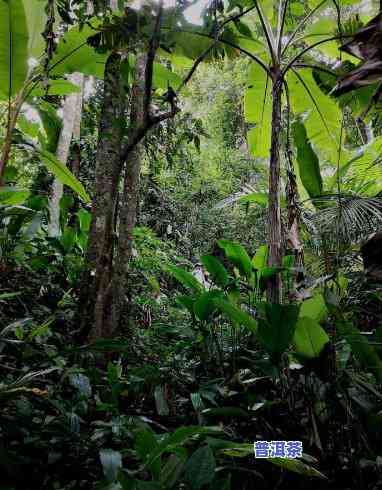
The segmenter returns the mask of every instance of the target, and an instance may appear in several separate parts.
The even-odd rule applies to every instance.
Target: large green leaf
[[[66,166],[61,162],[52,154],[46,150],[36,150],[42,162],[47,168],[51,172],[53,173],[58,180],[69,187],[75,192],[86,202],[90,202],[90,198],[84,188],[81,182],[79,182]]]
[[[251,260],[248,255],[245,249],[239,244],[226,239],[222,239],[218,241],[219,247],[223,249],[227,258],[231,261],[234,266],[238,268],[240,272],[249,278],[252,273],[252,265]]]
[[[40,142],[44,148],[51,153],[55,153],[57,148],[59,138],[62,126],[62,119],[58,116],[54,106],[44,101],[39,100],[37,104],[32,104],[37,111],[41,119],[46,137],[41,136],[41,141]]]
[[[216,303],[219,308],[224,315],[228,317],[231,322],[235,325],[239,326],[243,326],[253,333],[257,333],[257,321],[250,315],[237,306],[230,302],[225,300],[217,300]]]
[[[308,26],[305,32],[304,40],[310,45],[323,41],[324,41],[337,35],[338,31],[338,20],[335,12],[333,10],[333,15],[320,16],[315,22]],[[347,53],[339,51],[340,44],[340,40],[334,40],[330,41],[327,41],[320,44],[315,48],[320,51],[325,55],[333,59],[350,60],[355,60],[354,57]]]
[[[30,194],[29,190],[23,189],[19,189],[14,187],[8,186],[4,186],[0,188],[0,205],[17,205],[21,204],[26,201]]]
[[[311,477],[317,477],[325,479],[327,477],[311,466],[298,459],[278,458],[271,457],[273,458],[263,458],[268,462],[276,465],[286,470]],[[225,446],[220,452],[228,456],[237,457],[246,457],[254,454],[254,448],[253,444],[243,443],[227,443]]]
[[[273,464],[278,466],[288,471],[291,471],[309,477],[317,477],[323,479],[327,479],[327,477],[323,474],[311,466],[297,459],[279,458],[269,458],[268,461]]]
[[[323,320],[327,317],[328,311],[325,301],[322,294],[316,294],[315,296],[305,301],[301,304],[300,315],[302,317],[308,317],[317,322],[321,322]]]
[[[27,25],[24,7],[22,0],[0,0],[0,99],[14,96],[22,87],[27,76],[28,70],[28,34]]]
[[[217,285],[224,288],[228,283],[229,281],[228,273],[223,264],[215,257],[211,255],[205,255],[201,257],[201,261],[204,266],[210,275],[211,280]]]
[[[165,436],[163,440],[155,447],[153,447],[150,453],[149,458],[147,458],[147,463],[149,467],[165,452],[171,452],[174,448],[178,447],[183,444],[189,439],[194,436],[199,435],[206,435],[221,434],[221,429],[216,427],[208,427],[189,426],[185,427],[181,427],[177,429],[172,433]]]
[[[211,291],[207,291],[198,297],[194,304],[194,313],[197,318],[202,321],[208,321],[211,316],[217,308],[216,301],[221,297],[223,293],[219,290],[213,290]]]
[[[301,181],[310,197],[313,198],[320,196],[322,193],[322,179],[320,171],[318,156],[316,155],[308,138],[304,124],[299,121],[295,121],[292,126],[293,139],[297,149],[297,160],[299,167],[299,174]]]
[[[138,432],[135,441],[135,449],[137,453],[140,457],[143,463],[145,464],[149,458],[151,452],[152,452],[158,447],[158,443],[156,438],[154,434],[151,430],[142,430]],[[149,468],[155,478],[158,478],[160,473],[160,461],[158,458]]]
[[[353,152],[347,163],[340,168],[340,176],[342,181],[348,178],[350,190],[359,194],[374,195],[378,193],[382,187],[382,167],[380,161],[380,156],[382,153],[382,135],[374,139],[370,144],[366,145],[360,150],[359,148]],[[329,181],[329,186],[334,190],[337,185],[337,172]]]
[[[191,273],[181,268],[174,265],[170,265],[165,269],[176,279],[185,287],[197,293],[201,293],[203,289],[202,285],[199,282]]]
[[[190,295],[181,295],[176,297],[176,302],[182,307],[187,309],[190,314],[194,317],[194,309],[195,299]]]
[[[382,362],[373,346],[368,341],[360,332],[357,327],[344,320],[338,320],[336,323],[337,332],[339,336],[345,339],[351,347],[353,354],[364,367],[373,373],[379,382],[382,382]]]
[[[170,86],[176,89],[182,83],[182,78],[174,72],[167,68],[161,63],[154,63],[153,74],[153,86],[157,88],[166,89]]]
[[[91,75],[96,77],[102,79],[104,74],[104,67],[108,54],[106,53],[97,53],[94,48],[87,44],[88,38],[96,33],[95,28],[101,25],[102,21],[94,16],[90,21],[81,27],[77,25],[68,30],[60,40],[50,65],[51,70],[49,74],[60,76],[71,73],[80,72],[86,75]]]
[[[282,353],[287,349],[293,338],[297,323],[299,314],[299,306],[293,305],[266,304],[265,307],[266,318],[259,320],[258,338],[275,362],[279,361]]]
[[[287,75],[287,81],[289,88],[291,104],[294,114],[299,115],[304,114],[304,123],[309,141],[331,164],[336,164],[338,158],[338,154],[341,137],[341,127],[342,115],[339,107],[333,98],[323,93],[317,84],[310,69],[302,69],[304,70],[294,71],[290,70]],[[341,154],[343,160],[346,160],[347,153],[343,150]]]
[[[208,485],[214,479],[216,464],[212,449],[208,446],[199,447],[192,455],[185,466],[185,478],[188,482],[192,490],[200,490],[204,485]]]
[[[47,95],[61,95],[59,96],[67,95],[73,93],[77,93],[81,90],[79,86],[70,82],[66,80],[62,80],[58,79],[59,80],[51,80],[49,83],[48,92],[42,83],[36,85],[30,93],[30,97],[41,97]]]
[[[266,245],[261,245],[257,250],[255,255],[252,259],[252,264],[255,269],[259,271],[264,268],[267,267],[268,255],[268,246]]]
[[[256,203],[262,206],[267,206],[269,197],[266,193],[255,192],[253,193],[248,194],[241,196],[238,200],[238,202],[243,203]]]
[[[301,317],[298,321],[293,340],[297,354],[304,358],[309,359],[317,358],[320,354],[325,345],[330,340],[324,329],[314,319],[307,317]]]
[[[256,125],[246,133],[251,154],[256,157],[261,157],[265,158],[269,156],[271,137],[272,93],[272,83],[263,69],[256,63],[252,63],[248,76],[248,84],[244,99],[244,110],[246,122]]]
[[[23,0],[29,36],[28,49],[28,54],[30,57],[39,58],[43,54],[45,47],[45,41],[42,35],[45,28],[46,23],[45,2],[42,0]]]
[[[176,73],[165,66],[161,63],[155,61],[153,68],[153,87],[165,90],[170,86],[176,90],[182,82],[182,78]],[[130,54],[128,58],[123,63],[121,69],[122,76],[124,77],[126,83],[130,84],[134,77],[134,68],[136,60],[136,55]]]

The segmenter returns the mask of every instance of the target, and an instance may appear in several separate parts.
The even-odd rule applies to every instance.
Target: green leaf
[[[202,286],[196,278],[189,272],[181,268],[174,265],[170,265],[165,268],[173,277],[185,287],[197,293],[201,293],[203,289]]]
[[[308,317],[301,317],[298,321],[293,340],[296,351],[296,353],[304,358],[311,359],[319,357],[320,354],[326,343],[329,342],[329,338],[324,329],[314,320]]]
[[[151,453],[158,447],[158,443],[154,434],[151,430],[144,430],[138,432],[135,441],[135,449],[144,464],[146,464],[149,458]],[[158,460],[150,467],[150,471],[152,471],[154,477],[159,477],[160,469],[160,461]]]
[[[21,189],[9,186],[4,186],[0,188],[0,205],[18,205],[23,203],[27,200],[31,193],[27,190]]]
[[[119,470],[122,466],[122,457],[120,452],[109,449],[101,449],[99,453],[101,463],[104,475],[108,483],[114,482],[117,478]]]
[[[1,293],[0,296],[0,301],[5,301],[3,300],[11,299],[15,297],[19,296],[24,293],[20,292],[13,292],[11,293]]]
[[[338,320],[336,323],[337,333],[340,337],[346,340],[351,347],[353,353],[356,358],[363,366],[374,374],[378,382],[382,382],[382,362],[373,346],[368,341],[359,331],[357,327],[344,320]]]
[[[265,304],[265,310],[266,318],[259,321],[258,338],[270,355],[278,362],[283,352],[287,349],[293,338],[297,323],[299,314],[299,306],[293,305]]]
[[[84,202],[90,202],[90,198],[86,192],[82,184],[76,178],[66,166],[61,162],[51,153],[46,150],[37,150],[38,155],[41,159],[42,163],[46,166],[49,171],[53,173],[58,180],[69,187],[81,197]]]
[[[222,300],[218,300],[216,303],[222,313],[228,317],[230,321],[232,321],[234,325],[243,326],[253,333],[257,333],[257,322],[254,318],[244,311],[238,307],[228,301]]]
[[[137,487],[133,487],[137,489],[135,490],[164,490],[159,482],[151,481],[137,481]]]
[[[209,273],[212,281],[218,286],[223,288],[228,285],[229,280],[228,273],[225,268],[223,264],[215,257],[211,255],[205,255],[201,257],[201,261],[204,266]]]
[[[54,106],[44,101],[40,101],[36,104],[28,100],[28,101],[37,111],[41,119],[44,129],[46,135],[46,139],[42,143],[43,148],[52,153],[56,152],[58,142],[62,126],[62,119],[58,116]]]
[[[324,298],[321,294],[317,294],[312,298],[308,299],[301,304],[300,317],[308,317],[315,321],[319,323],[327,317],[328,311]]]
[[[337,14],[328,16],[319,15],[321,16],[306,29],[304,39],[308,45],[316,44],[317,42],[326,40],[337,35],[338,31],[338,25]],[[350,60],[356,61],[356,58],[347,53],[339,51],[340,44],[339,40],[331,40],[323,43],[314,48],[320,51],[325,55],[333,59]]]
[[[0,0],[0,99],[14,96],[22,88],[27,76],[28,70],[28,33],[24,6],[22,0]]]
[[[93,76],[102,79],[104,74],[104,67],[108,54],[106,53],[97,53],[94,48],[87,44],[88,38],[96,33],[95,29],[101,25],[103,21],[94,16],[84,25],[77,25],[68,30],[60,40],[58,44],[50,65],[50,74],[56,76],[61,76],[71,73],[78,72]]]
[[[301,4],[297,2],[294,2],[290,4],[290,9],[292,14],[297,16],[301,16],[304,15],[305,11],[304,5]]]
[[[197,435],[207,435],[221,433],[221,429],[214,427],[200,427],[189,426],[187,427],[181,427],[176,430],[171,434],[167,435],[150,453],[148,464],[150,465],[158,459],[164,452],[173,450],[175,448],[183,444],[190,438]]]
[[[255,255],[252,259],[252,262],[253,268],[259,271],[264,268],[267,267],[268,253],[268,246],[266,245],[261,245],[257,250]]]
[[[175,484],[178,480],[183,470],[184,466],[184,459],[179,457],[178,455],[172,454],[168,459],[161,470],[160,477],[160,481],[162,488],[167,489],[171,489]]]
[[[185,478],[188,482],[192,490],[200,490],[205,485],[211,483],[215,475],[216,464],[213,452],[209,446],[204,446],[199,448],[192,454],[185,467]]]
[[[29,57],[39,58],[43,54],[45,47],[45,41],[42,35],[46,24],[46,17],[44,1],[38,0],[23,0],[29,36],[28,47],[28,53]]]
[[[199,320],[204,321],[208,321],[213,313],[217,310],[216,300],[223,296],[221,290],[213,290],[211,291],[207,291],[200,295],[195,302],[193,307],[195,315]]]
[[[83,232],[89,232],[92,218],[92,216],[90,212],[84,209],[80,209],[76,214],[79,221],[80,229]]]
[[[313,146],[318,149],[323,156],[332,164],[338,161],[338,150],[341,139],[341,128],[342,114],[340,109],[335,100],[331,97],[323,93],[314,79],[311,68],[297,71],[289,71],[287,75],[287,81],[289,88],[291,107],[295,115],[304,115],[304,125],[306,129],[307,137]],[[344,149],[341,154],[343,159],[346,159],[347,152]]]
[[[218,240],[218,246],[224,250],[226,257],[231,261],[234,266],[238,268],[240,272],[249,278],[252,273],[252,264],[250,259],[245,249],[240,244],[224,239]]]
[[[218,418],[224,417],[247,418],[249,418],[249,414],[246,411],[239,407],[219,407],[217,408],[209,408],[202,411],[202,414],[208,417],[208,416],[213,417],[220,417]]]
[[[238,199],[239,204],[240,203],[256,203],[262,206],[267,206],[268,202],[268,194],[265,193],[255,192],[243,196]]]
[[[30,121],[22,114],[20,114],[17,119],[17,127],[26,135],[32,138],[37,138],[38,135],[40,130],[40,124],[35,122]]]
[[[176,89],[182,82],[182,78],[174,72],[167,68],[161,63],[154,63],[153,74],[153,86],[161,89],[166,90],[170,86]]]
[[[256,63],[252,63],[248,77],[248,87],[245,93],[244,102],[244,108],[245,118],[248,123],[255,124],[255,127],[249,130],[247,137],[250,151],[253,156],[265,158],[269,157],[271,138],[271,129],[272,99],[271,95],[272,89],[272,83],[263,69]]]
[[[65,229],[61,236],[60,235],[59,240],[65,252],[65,253],[69,253],[73,248],[75,244],[76,240],[76,233],[74,229],[68,226]]]
[[[320,196],[322,193],[323,187],[318,158],[312,147],[307,135],[305,127],[300,121],[297,121],[292,124],[292,132],[297,151],[297,160],[299,167],[299,173],[301,181],[310,197],[312,198]]]
[[[288,471],[290,471],[301,474],[311,477],[317,477],[321,478],[326,479],[326,476],[321,473],[317,470],[309,465],[308,465],[297,459],[279,458],[275,458],[264,458],[264,460],[275,465],[283,468]],[[231,448],[226,448],[221,450],[221,453],[229,456],[238,457],[245,457],[250,456],[254,454],[254,449],[253,444],[244,443],[240,444],[236,444],[231,443]],[[306,457],[308,455],[302,455]]]
[[[79,86],[70,82],[66,80],[59,79],[57,80],[53,80],[49,81],[48,93],[44,86],[40,83],[36,85],[30,93],[30,97],[42,97],[46,95],[46,94],[51,95],[61,95],[59,96],[67,95],[73,93],[77,93],[81,90]]]
[[[297,459],[279,458],[268,458],[267,461],[288,471],[289,471],[304,475],[308,477],[317,477],[323,479],[327,479],[327,477],[323,474],[311,466]]]
[[[192,296],[182,295],[181,296],[177,296],[176,301],[179,304],[183,307],[187,309],[192,316],[194,317],[194,306],[195,300]]]

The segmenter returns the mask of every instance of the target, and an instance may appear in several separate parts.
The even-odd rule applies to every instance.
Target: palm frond
[[[311,200],[319,210],[317,213],[303,213],[302,217],[307,228],[311,234],[313,239],[319,240],[323,236],[328,242],[347,244],[357,244],[364,240],[368,235],[382,228],[382,199],[377,197],[365,197],[354,195],[343,195],[333,194]]]
[[[229,206],[234,204],[241,200],[244,197],[246,197],[257,192],[253,184],[244,184],[241,189],[237,192],[230,195],[217,203],[214,207],[214,209],[222,209]]]

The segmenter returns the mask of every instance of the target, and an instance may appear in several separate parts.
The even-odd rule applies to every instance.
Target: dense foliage
[[[243,0],[199,2],[48,0],[0,0],[0,401],[0,489],[198,490],[231,489],[379,489],[382,484],[382,129],[380,119],[381,65],[379,4],[354,0]],[[255,441],[302,441],[302,454],[255,454]]]

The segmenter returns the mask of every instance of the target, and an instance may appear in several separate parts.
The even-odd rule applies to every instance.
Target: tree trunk
[[[114,241],[114,232],[115,211],[119,178],[121,167],[121,143],[123,135],[123,122],[126,98],[120,71],[121,55],[113,52],[108,58],[105,66],[104,83],[104,94],[99,129],[99,137],[96,161],[96,177],[95,192],[92,205],[92,225],[90,234],[87,261],[93,271],[89,271],[85,278],[83,292],[88,303],[83,316],[83,323],[92,325],[89,335],[90,340],[108,336],[112,333],[109,330],[110,326],[105,320],[110,303],[110,285],[112,273]]]
[[[67,165],[71,141],[77,120],[77,126],[81,118],[82,96],[81,92],[71,94],[66,97],[63,107],[63,124],[60,135],[56,152],[56,158],[65,165]],[[63,183],[56,178],[53,183],[49,203],[49,212],[48,235],[54,237],[60,235],[60,201],[63,194]],[[75,73],[69,76],[69,80],[82,88],[83,83],[83,74],[79,73]]]
[[[118,329],[120,325],[122,314],[124,312],[126,303],[125,299],[128,288],[128,282],[127,277],[133,249],[133,232],[137,217],[137,211],[139,199],[139,187],[142,145],[138,144],[133,149],[128,156],[126,162],[123,193],[121,203],[118,244],[116,256],[116,261],[113,276],[113,302],[111,323],[113,329]],[[130,123],[128,132],[130,140],[134,138],[138,128],[144,124],[145,113],[144,108],[145,86],[145,74],[147,54],[138,55],[135,70],[135,80],[132,86],[131,93]],[[128,311],[123,317],[127,319],[126,324],[128,323]]]
[[[268,260],[269,267],[280,267],[282,262],[281,227],[280,194],[280,148],[281,114],[282,81],[279,69],[275,69],[273,77],[272,100],[273,105],[272,110],[272,122],[271,143],[270,158],[269,181],[268,232],[269,253]],[[282,285],[280,273],[273,276],[268,282],[267,295],[268,302],[273,303],[280,303],[282,296]]]

